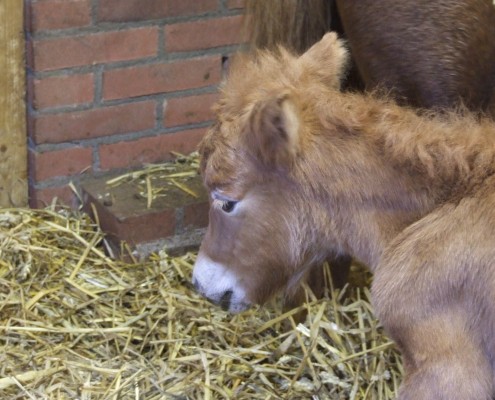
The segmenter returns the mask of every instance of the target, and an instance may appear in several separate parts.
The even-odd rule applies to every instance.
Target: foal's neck
[[[332,115],[328,116],[329,129],[335,131],[329,137],[331,151],[327,163],[331,217],[339,221],[344,246],[354,255],[373,269],[378,262],[384,249],[393,238],[406,227],[442,204],[457,201],[460,196],[476,189],[495,170],[495,125],[489,121],[478,122],[474,116],[456,115],[418,116],[414,111],[402,108],[388,102],[357,95],[348,95],[349,102],[343,101],[341,107],[335,107]],[[319,151],[328,151],[328,147],[321,146]],[[341,136],[335,141],[335,134]]]

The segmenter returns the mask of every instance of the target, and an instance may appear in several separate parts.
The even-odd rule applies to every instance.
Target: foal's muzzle
[[[192,282],[198,292],[215,304],[227,311],[237,313],[249,308],[251,304],[247,297],[245,290],[240,284],[235,274],[223,265],[213,261],[208,257],[200,252],[194,268]]]
[[[225,312],[230,310],[233,293],[233,290],[228,290],[219,296],[212,297],[208,297],[205,293],[206,293],[197,280],[193,278],[193,284],[196,290],[214,304],[221,307]]]

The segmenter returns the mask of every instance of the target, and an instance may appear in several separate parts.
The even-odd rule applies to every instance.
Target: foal
[[[246,29],[251,47],[273,49],[280,43],[301,53],[321,38],[326,31],[336,31],[345,38],[350,51],[350,66],[341,87],[353,90],[373,90],[379,88],[389,91],[400,104],[433,109],[450,109],[462,102],[468,110],[485,111],[495,119],[495,8],[492,0],[310,0],[247,0],[245,10]],[[346,283],[351,260],[348,256],[341,255],[336,259],[332,257],[328,260],[334,286],[341,287]],[[322,291],[323,271],[318,263],[308,275],[308,284],[318,296]],[[301,288],[285,295],[286,307],[297,306],[304,298],[304,290]]]
[[[276,290],[296,287],[312,265],[335,254],[350,254],[370,267],[375,276],[372,288],[373,302],[377,315],[402,352],[406,372],[399,396],[399,400],[489,400],[495,395],[493,381],[495,304],[495,123],[468,115],[424,115],[371,95],[344,93],[338,91],[346,69],[347,53],[335,34],[330,33],[298,58],[282,49],[277,53],[260,52],[252,59],[240,56],[233,66],[217,108],[217,121],[200,146],[202,175],[211,197],[210,223],[194,269],[193,282],[201,293],[233,312],[241,311],[253,304],[265,302]]]

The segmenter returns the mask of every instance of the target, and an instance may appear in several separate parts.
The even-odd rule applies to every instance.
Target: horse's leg
[[[421,287],[415,276],[404,274],[405,269],[392,275],[393,269],[389,269],[385,282],[383,270],[376,274],[372,289],[375,311],[387,332],[397,344],[403,357],[405,376],[399,391],[398,400],[491,400],[493,391],[493,374],[489,358],[482,340],[477,314],[480,309],[473,309],[468,300],[452,291],[451,297],[446,296],[441,282],[434,282],[433,274],[429,274],[429,288]],[[429,271],[424,267],[424,274],[428,275]],[[408,282],[406,287],[400,283]]]
[[[395,336],[403,355],[405,371],[405,376],[399,392],[398,400],[491,400],[493,387],[491,366],[478,339],[470,332],[463,310],[453,308],[406,327],[402,327]]]
[[[490,342],[493,332],[493,262],[494,254],[491,233],[495,214],[488,204],[493,204],[494,196],[481,197],[484,189],[455,205],[445,204],[405,229],[389,242],[375,271],[371,292],[375,312],[390,337],[395,340],[403,355],[405,375],[399,394],[399,400],[490,400],[494,392]]]
[[[352,261],[352,257],[345,255],[341,255],[334,258],[327,260],[330,266],[330,270],[333,288],[336,289],[342,289],[346,283],[348,283],[350,268]]]

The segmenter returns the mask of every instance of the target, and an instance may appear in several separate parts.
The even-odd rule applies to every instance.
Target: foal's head
[[[319,121],[314,111],[308,110],[309,97],[320,92],[316,86],[338,91],[348,55],[334,33],[330,33],[301,56],[296,57],[281,48],[277,54],[261,52],[252,57],[239,55],[223,88],[223,95],[217,107],[217,121],[200,144],[201,168],[204,182],[210,196],[209,225],[194,268],[193,281],[199,291],[214,302],[233,312],[241,311],[254,303],[262,303],[278,290],[295,285],[304,275],[308,266],[323,256],[314,250],[316,240],[311,219],[304,210],[306,205],[303,184],[294,172],[304,156],[305,148],[312,145],[308,133],[318,128]]]

